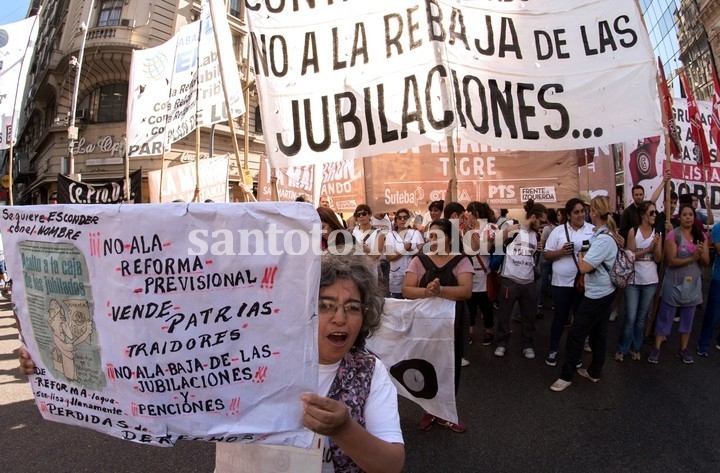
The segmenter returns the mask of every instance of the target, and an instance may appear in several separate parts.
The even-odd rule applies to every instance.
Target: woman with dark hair
[[[383,363],[364,349],[366,339],[371,336],[380,324],[384,300],[376,281],[374,267],[362,256],[325,253],[322,257],[318,307],[318,352],[320,365],[318,392],[323,394],[306,393],[300,398],[303,405],[302,422],[305,427],[326,437],[322,472],[401,472],[404,462],[405,454],[397,404],[397,392]],[[33,374],[35,366],[24,346],[20,351],[20,372],[27,375]]]
[[[680,334],[680,348],[677,355],[684,363],[691,364],[694,360],[687,347],[697,306],[703,302],[702,287],[702,268],[709,265],[709,246],[705,235],[695,224],[696,215],[692,204],[681,204],[679,212],[680,225],[667,235],[664,246],[667,268],[663,279],[660,302],[657,310],[655,332],[655,345],[648,358],[649,363],[658,363],[662,343],[671,332],[675,312],[679,310],[680,318],[678,330]]]
[[[458,390],[460,378],[463,340],[462,319],[464,311],[464,301],[471,297],[473,270],[468,258],[461,254],[451,254],[452,242],[452,223],[446,219],[439,219],[431,222],[429,242],[421,253],[412,260],[408,268],[403,286],[403,296],[409,299],[417,299],[431,297],[439,297],[455,301],[454,357],[455,373],[455,392]],[[425,413],[419,424],[420,429],[429,430],[434,423],[445,426],[458,433],[464,432],[467,428],[463,422],[454,423]]]
[[[576,255],[580,250],[584,241],[589,241],[594,233],[592,224],[585,222],[585,207],[583,201],[578,198],[572,198],[565,203],[564,212],[568,220],[562,225],[557,226],[551,233],[544,248],[543,257],[552,264],[551,288],[554,305],[554,313],[550,333],[550,341],[549,352],[544,362],[549,366],[556,366],[559,344],[571,312],[576,313],[583,295],[575,287],[575,281],[579,270]]]
[[[500,310],[498,315],[497,334],[498,345],[494,353],[498,358],[505,355],[511,333],[510,326],[510,317],[516,302],[520,305],[522,321],[521,336],[522,354],[528,359],[532,359],[536,356],[533,347],[533,335],[535,331],[535,322],[538,291],[535,282],[535,263],[534,256],[535,252],[542,249],[538,241],[538,232],[542,224],[546,222],[547,210],[542,204],[535,203],[533,199],[529,199],[524,206],[524,219],[517,223],[518,231],[511,237],[506,245],[504,261],[500,274]]]
[[[333,210],[328,207],[318,207],[317,211],[321,221],[322,229],[321,246],[322,250],[350,244],[355,242],[353,236],[346,230],[342,227]]]
[[[638,227],[629,229],[626,248],[635,253],[635,275],[633,283],[628,285],[624,290],[625,308],[625,317],[615,356],[616,361],[622,362],[628,354],[636,361],[641,359],[640,350],[643,344],[645,327],[648,313],[651,308],[659,280],[657,265],[662,261],[662,245],[661,234],[655,231],[657,212],[654,202],[649,201],[643,201],[637,207],[641,222]]]
[[[375,261],[378,266],[378,271],[380,274],[379,262],[385,242],[385,235],[377,229],[371,225],[372,212],[369,206],[365,204],[361,204],[357,206],[353,215],[357,223],[352,232],[352,236],[362,245],[365,255],[369,256]]]
[[[478,310],[479,308],[482,315],[485,331],[482,342],[483,346],[489,346],[494,340],[494,316],[492,302],[488,297],[487,286],[487,279],[490,272],[490,250],[494,247],[497,228],[494,224],[494,213],[487,203],[475,202],[469,202],[466,211],[467,222],[463,239],[465,245],[469,244],[471,248],[467,252],[470,256],[474,271],[472,293],[471,298],[467,300],[469,315],[469,344],[474,343],[474,327]]]
[[[614,265],[618,249],[618,230],[613,219],[609,199],[605,196],[596,196],[590,202],[590,217],[595,227],[594,234],[577,255],[579,271],[585,275],[585,292],[567,336],[565,360],[560,377],[551,385],[550,389],[557,392],[562,391],[572,384],[573,375],[576,369],[579,375],[595,383],[599,381],[605,360],[607,345],[607,326],[616,289],[610,278],[609,271]],[[587,369],[577,368],[580,363],[584,342],[588,336],[592,354],[592,361]]]
[[[424,214],[422,223],[417,229],[425,234],[429,228],[431,222],[443,217],[443,213],[444,205],[444,200],[437,200],[430,203],[428,207],[428,211]],[[428,235],[423,235],[426,240]]]
[[[390,297],[402,299],[402,288],[406,271],[413,257],[422,247],[424,240],[420,232],[408,226],[411,214],[409,210],[405,208],[401,208],[395,212],[393,230],[386,236],[386,245],[384,253],[389,264],[389,287]]]

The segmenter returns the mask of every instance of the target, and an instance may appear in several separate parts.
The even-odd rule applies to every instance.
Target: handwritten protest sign
[[[457,422],[454,385],[453,331],[455,314],[455,303],[446,299],[434,298],[409,301],[386,298],[381,328],[367,342],[368,349],[378,356],[389,371],[399,394],[413,401],[422,407],[425,411],[453,422]]]
[[[30,380],[37,403],[45,419],[91,428],[134,442],[168,446],[183,438],[223,442],[264,442],[309,447],[313,434],[302,428],[300,394],[317,389],[317,325],[315,317],[319,279],[319,232],[310,233],[319,220],[314,209],[302,204],[255,203],[243,205],[215,204],[83,205],[28,206],[1,209],[0,222],[9,267],[23,271],[12,289],[26,344],[38,368]]]
[[[272,167],[278,168],[390,153],[442,140],[448,134],[501,149],[526,150],[556,150],[586,148],[660,133],[661,127],[654,58],[635,0],[598,1],[594,0],[535,0],[496,2],[466,2],[458,0],[370,0],[361,2],[248,2],[247,9],[267,148]]]
[[[700,165],[700,158],[691,134],[686,99],[675,98],[673,104],[676,133],[681,149],[681,157],[670,161],[672,174],[671,189],[679,194],[694,193],[700,198],[699,209],[706,213],[705,197],[710,197],[710,208],[716,221],[720,221],[720,164],[717,157],[717,143],[713,141],[710,133],[711,101],[697,101],[710,153],[711,166],[704,168]],[[647,197],[662,183],[662,174],[666,159],[664,135],[637,139],[636,141],[623,143],[625,171],[625,196],[631,195],[632,186],[638,184],[643,186]],[[658,201],[658,208],[664,208],[664,202]]]

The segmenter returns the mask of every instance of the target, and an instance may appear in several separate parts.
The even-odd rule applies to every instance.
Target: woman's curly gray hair
[[[365,340],[373,334],[380,324],[384,301],[384,297],[378,285],[376,264],[364,255],[347,255],[327,253],[322,254],[320,288],[329,286],[340,280],[348,280],[354,282],[358,287],[361,297],[361,301],[366,309],[360,331],[353,346],[357,348],[364,348]]]

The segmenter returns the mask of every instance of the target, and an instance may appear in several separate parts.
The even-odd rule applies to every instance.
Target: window
[[[254,124],[255,132],[258,133],[263,133],[262,120],[260,109],[260,106],[256,106],[254,112],[254,119],[255,123]]]
[[[229,11],[232,16],[236,18],[243,19],[243,4],[242,0],[231,0],[227,3],[229,3]]]
[[[99,10],[97,25],[98,27],[115,26],[120,25],[121,16],[124,0],[105,0],[101,2]]]
[[[80,102],[78,109],[82,109],[86,111],[86,119],[90,122],[100,123],[121,122],[126,120],[126,115],[128,86],[127,82],[102,86],[92,92]]]

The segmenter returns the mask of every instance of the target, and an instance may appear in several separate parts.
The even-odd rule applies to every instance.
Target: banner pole
[[[8,171],[10,179],[9,188],[9,205],[12,206],[14,205],[13,194],[13,189],[14,185],[13,178],[14,144],[14,140],[12,137],[12,132],[11,130],[9,153],[9,166]]]
[[[162,189],[163,185],[164,175],[165,170],[166,154],[165,147],[163,147],[163,152],[161,156],[161,163],[159,183],[158,196],[158,202],[162,204],[163,198]]]
[[[584,156],[584,160],[586,175],[586,183],[587,187],[586,190],[589,194],[590,192],[590,178],[588,160],[588,154],[587,149],[586,147],[583,151]]]
[[[452,136],[448,136],[446,139],[448,149],[449,161],[449,170],[451,182],[450,187],[450,202],[457,202],[457,185],[456,164],[456,160],[454,144]]]
[[[224,79],[224,68],[222,56],[219,52],[220,48],[219,40],[215,26],[215,17],[216,13],[212,3],[215,3],[211,0],[209,3],[211,14],[215,44],[218,51],[218,62],[220,71],[222,87],[225,101],[225,105],[228,117],[228,125],[230,129],[230,139],[232,143],[240,180],[244,183],[243,176],[243,167],[240,158],[240,152],[237,140],[233,117],[232,118],[232,113],[228,91]],[[250,201],[243,191],[243,201]],[[250,41],[250,37],[248,36],[246,41]],[[247,59],[249,67],[249,56]]]
[[[192,201],[195,202],[199,202],[200,188],[200,167],[199,163],[200,159],[200,144],[201,140],[200,131],[200,127],[196,125],[196,150],[195,163],[196,179],[196,183],[194,195]]]

